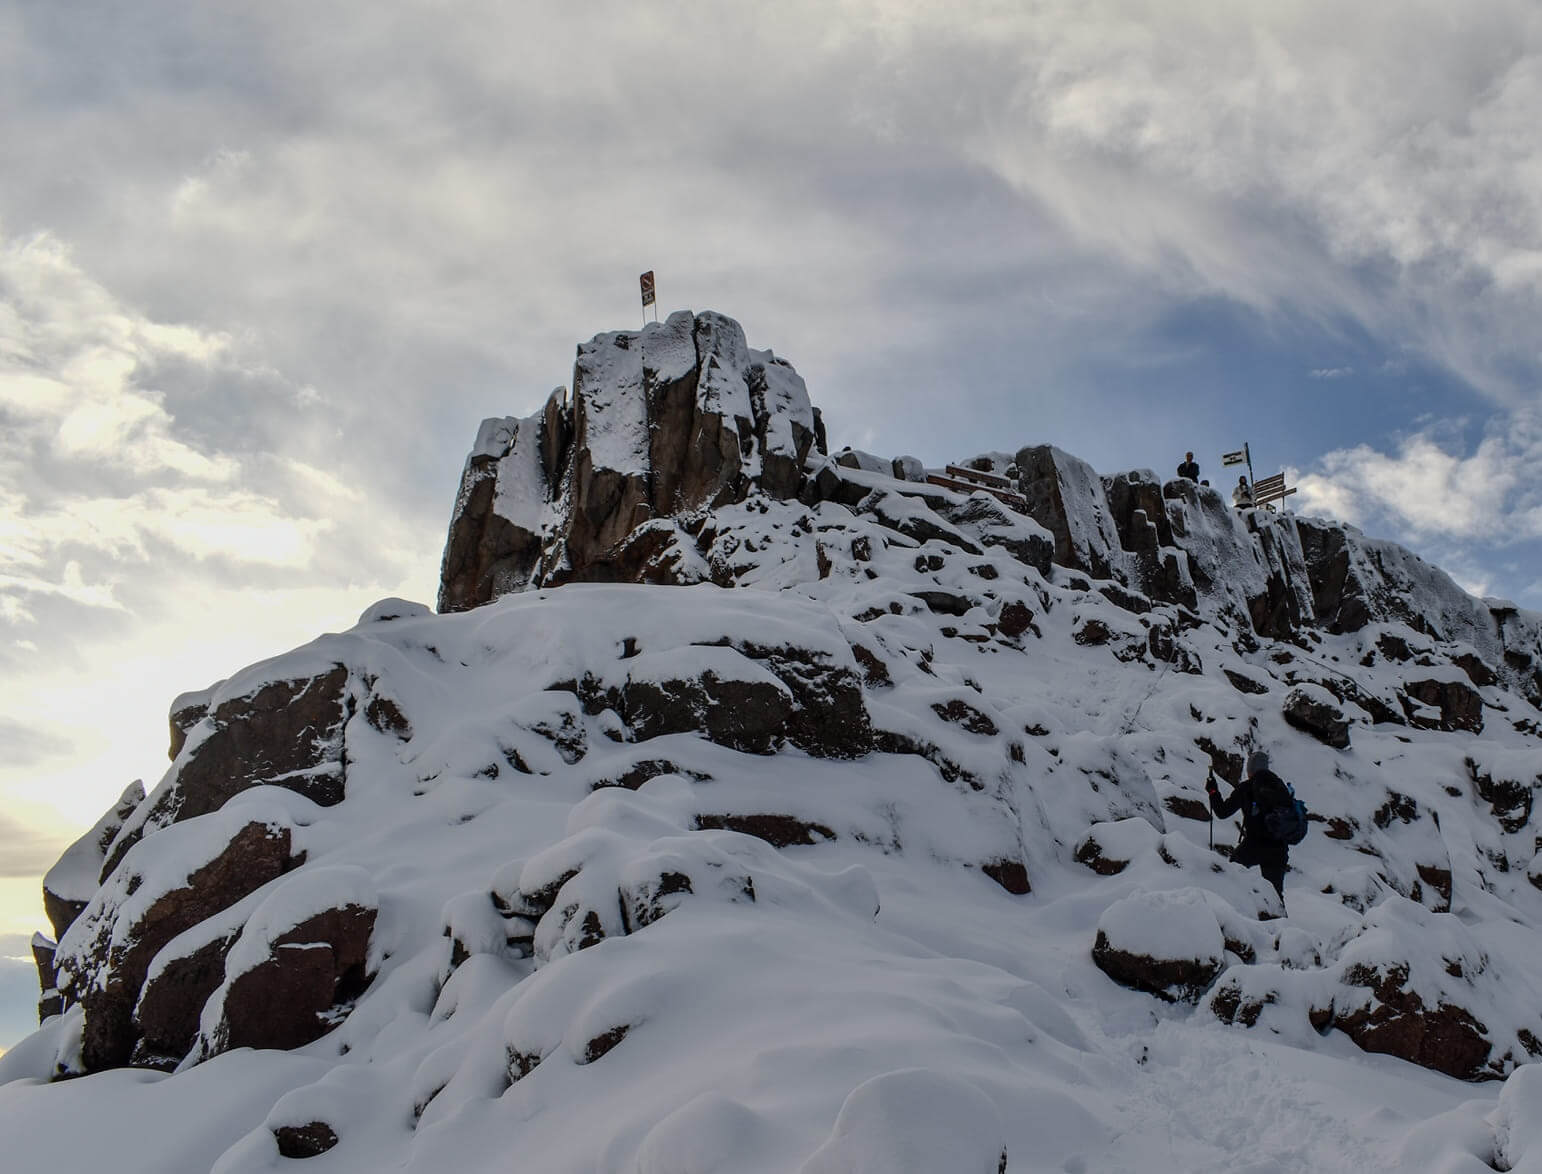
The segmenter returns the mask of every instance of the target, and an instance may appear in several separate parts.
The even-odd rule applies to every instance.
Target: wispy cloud
[[[1332,368],[1315,368],[1309,371],[1309,377],[1316,380],[1336,380],[1346,378],[1354,374],[1354,368],[1347,366]]]

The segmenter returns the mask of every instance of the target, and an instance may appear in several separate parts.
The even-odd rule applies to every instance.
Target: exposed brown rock
[[[1534,802],[1534,786],[1542,783],[1542,773],[1538,774],[1535,781],[1495,778],[1491,773],[1484,771],[1474,759],[1468,757],[1465,762],[1472,784],[1479,797],[1490,806],[1491,811],[1506,833],[1520,832],[1530,820]]]
[[[1347,1013],[1335,1008],[1332,1022],[1366,1051],[1393,1055],[1467,1081],[1495,1076],[1485,1068],[1493,1045],[1486,1037],[1488,1028],[1463,1009],[1443,1002],[1430,1009],[1416,990],[1407,986],[1409,971],[1405,965],[1376,966],[1356,965],[1345,973],[1344,980],[1349,986],[1365,988],[1371,995],[1362,1005]]]
[[[1005,890],[1014,895],[1025,895],[1032,891],[1025,863],[1019,860],[1002,858],[981,863],[981,870]]]
[[[208,703],[200,699],[178,707],[174,707],[168,718],[170,737],[168,752],[168,758],[174,760],[185,744],[188,733],[208,712]]]
[[[1405,682],[1403,688],[1409,698],[1438,710],[1440,715],[1437,721],[1427,721],[1419,716],[1418,710],[1411,707],[1407,711],[1410,724],[1449,731],[1461,729],[1480,734],[1483,727],[1483,700],[1474,687],[1462,681],[1431,679]]]
[[[266,783],[293,789],[325,807],[341,801],[344,791],[342,732],[351,708],[347,692],[348,669],[340,664],[322,674],[307,678],[270,682],[251,695],[222,701],[208,717],[215,727],[182,764],[171,786],[162,792],[139,826],[119,837],[102,868],[102,880],[109,876],[144,831],[189,819],[217,810],[238,792]]]
[[[166,962],[144,984],[135,1010],[134,1025],[140,1037],[131,1059],[135,1065],[172,1068],[186,1056],[196,1040],[204,1005],[224,979],[224,960],[240,930],[232,929],[184,955]]]
[[[117,801],[92,828],[73,843],[44,877],[43,888],[44,908],[57,941],[62,939],[70,926],[84,910],[97,888],[103,862],[109,847],[145,797],[142,783],[136,780],[125,789]]]
[[[366,983],[364,964],[377,910],[352,903],[315,915],[273,940],[270,957],[229,981],[221,1009],[220,1050],[244,1047],[288,1049],[305,1045],[324,1034],[332,1026],[323,1014],[343,999],[356,997]]]
[[[631,1025],[621,1024],[595,1037],[586,1043],[580,1064],[593,1063],[614,1049],[627,1036]]]
[[[1078,845],[1073,858],[1099,875],[1106,876],[1116,875],[1128,867],[1130,861],[1113,858],[1105,854],[1104,847],[1094,835],[1089,835]]]
[[[1350,745],[1349,721],[1336,704],[1298,686],[1287,695],[1283,705],[1283,714],[1289,724],[1309,734],[1330,747],[1342,749]]]
[[[1021,449],[1016,456],[1019,491],[1027,501],[1029,515],[1053,535],[1055,543],[1054,563],[1077,569],[1101,579],[1114,577],[1116,564],[1122,565],[1120,538],[1106,500],[1101,480],[1085,463],[1047,444]]]
[[[1221,961],[1186,959],[1158,959],[1147,955],[1132,953],[1113,947],[1103,931],[1098,930],[1092,954],[1095,964],[1113,979],[1121,984],[1152,994],[1168,1002],[1195,1002],[1211,984],[1224,965]]]
[[[280,1156],[291,1159],[302,1159],[317,1156],[330,1150],[338,1144],[339,1137],[329,1124],[321,1121],[313,1121],[301,1126],[286,1125],[275,1128],[273,1132]]]
[[[66,996],[85,1005],[83,1060],[90,1072],[128,1063],[137,1037],[132,1015],[152,958],[174,937],[239,900],[292,867],[289,829],[255,821],[242,826],[215,858],[189,875],[186,885],[160,895],[131,927],[117,927],[117,916],[106,916],[98,923],[89,941],[69,960],[73,978]]]
[[[56,987],[55,959],[56,945],[38,933],[32,938],[31,948],[39,980],[40,997],[38,1004],[39,1023],[63,1011],[63,1000]]]
[[[970,733],[985,736],[995,736],[999,731],[995,722],[985,713],[961,699],[956,698],[944,703],[933,703],[930,708],[943,720],[960,726]]]
[[[695,824],[698,829],[727,829],[757,837],[779,848],[794,845],[810,845],[834,840],[837,834],[827,826],[791,815],[774,813],[716,814],[703,813],[696,817]]]
[[[622,691],[622,714],[640,741],[667,734],[700,731],[716,743],[751,753],[771,754],[782,741],[793,706],[787,694],[767,681],[726,679],[709,670],[700,677],[659,681],[645,680],[627,682]]]
[[[558,389],[541,413],[524,420],[487,421],[465,469],[441,568],[440,611],[462,610],[527,586],[579,581],[675,582],[682,565],[667,534],[655,532],[642,543],[629,542],[637,528],[741,500],[754,490],[774,499],[791,499],[805,491],[804,461],[817,442],[818,423],[796,371],[768,352],[750,351],[738,324],[718,314],[680,312],[639,332],[601,334],[578,348],[570,400]],[[512,486],[520,501],[499,502],[501,483]],[[824,497],[838,496],[834,483]]]

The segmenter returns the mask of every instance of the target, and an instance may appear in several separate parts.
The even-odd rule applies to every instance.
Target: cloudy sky
[[[800,368],[836,443],[935,462],[1049,440],[1109,471],[1148,466],[1169,474],[1187,447],[1219,478],[1218,453],[1250,442],[1261,474],[1287,468],[1300,482],[1299,509],[1345,518],[1437,560],[1469,588],[1542,609],[1542,134],[1542,12],[1532,0],[1236,5],[1119,0],[781,0],[777,5],[677,3],[227,2],[0,0],[0,781],[0,954],[14,958],[40,925],[39,873],[134,777],[160,777],[170,699],[353,618],[384,594],[433,601],[439,552],[463,457],[482,416],[529,413],[568,373],[577,340],[638,323],[636,274],[656,269],[662,310],[719,308]],[[0,1000],[10,1007],[23,964],[0,957]],[[0,1016],[0,1047],[23,1029]]]

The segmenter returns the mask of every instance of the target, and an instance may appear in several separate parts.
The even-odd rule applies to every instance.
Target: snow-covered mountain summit
[[[1047,444],[937,466],[830,448],[798,374],[720,314],[682,315],[580,345],[572,381],[531,418],[484,421],[466,466],[445,550],[438,614],[396,599],[375,604],[355,624],[172,703],[170,770],[150,792],[134,785],[47,875],[41,1029],[0,1061],[0,1124],[35,1129],[51,1169],[97,1168],[68,1123],[134,1114],[152,1140],[142,1156],[103,1147],[116,1168],[256,1170],[311,1156],[319,1169],[898,1172],[1219,1168],[1260,1147],[1301,1169],[1483,1169],[1542,1162],[1528,1119],[1542,1109],[1541,865],[1533,798],[1542,781],[1542,616],[1469,596],[1409,552],[1328,521],[1231,510],[1212,489],[1139,471],[1106,476]],[[1235,828],[1207,820],[1206,773],[1234,780],[1260,747],[1312,808],[1312,834],[1292,855],[1288,917],[1270,886],[1227,859]]]

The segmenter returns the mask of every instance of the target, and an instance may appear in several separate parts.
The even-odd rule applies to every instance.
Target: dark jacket
[[[1200,471],[1197,462],[1182,462],[1177,468],[1177,473],[1180,478],[1186,478],[1197,482],[1199,479]]]
[[[1288,845],[1268,835],[1263,823],[1263,814],[1255,800],[1255,781],[1268,778],[1283,785],[1282,781],[1270,771],[1266,770],[1242,780],[1234,787],[1229,797],[1221,798],[1218,790],[1210,793],[1211,808],[1215,815],[1226,818],[1241,810],[1243,815],[1242,837],[1232,856],[1233,862],[1245,866],[1275,864],[1284,869],[1288,856]]]

